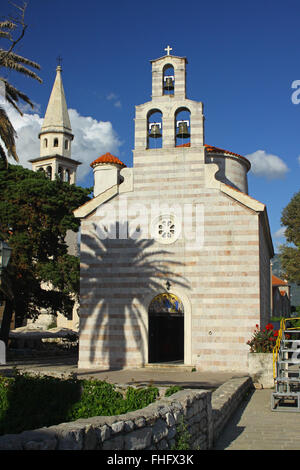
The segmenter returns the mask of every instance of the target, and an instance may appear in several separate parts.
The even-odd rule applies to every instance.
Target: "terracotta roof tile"
[[[92,167],[93,167],[98,164],[109,163],[117,164],[123,167],[126,167],[126,165],[120,160],[116,157],[110,154],[111,153],[106,153],[95,160],[89,165]]]
[[[216,153],[216,152],[220,153],[224,153],[239,157],[246,158],[241,155],[230,151],[226,150],[213,146],[205,144],[206,150],[208,152]]]
[[[190,147],[190,142],[188,143],[177,145],[175,146],[177,147]]]
[[[206,144],[205,145],[206,151],[209,153],[219,153],[231,155],[241,158],[245,160],[250,164],[250,162],[243,156],[239,154],[223,149],[213,146]],[[175,146],[177,147],[190,147],[190,143],[191,142],[179,145]]]
[[[272,275],[272,285],[275,286],[284,286],[288,285],[288,282],[277,277],[278,276]]]

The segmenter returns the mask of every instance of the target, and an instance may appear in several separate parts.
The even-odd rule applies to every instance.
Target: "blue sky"
[[[165,47],[170,44],[174,55],[187,57],[187,98],[204,102],[205,124],[205,142],[246,156],[253,155],[255,167],[249,174],[249,194],[267,205],[274,246],[284,239],[274,236],[280,228],[281,211],[299,189],[300,156],[300,104],[292,103],[292,83],[300,78],[300,1],[223,1],[219,0],[182,2],[178,0],[170,2],[128,1],[29,0],[26,15],[28,27],[23,41],[18,45],[17,52],[41,64],[42,85],[32,80],[10,74],[9,79],[32,98],[37,105],[34,132],[38,129],[38,117],[43,118],[55,76],[56,59],[59,54],[63,57],[63,80],[68,105],[73,111],[70,117],[77,121],[78,133],[90,123],[96,132],[104,132],[106,138],[98,142],[96,138],[88,156],[93,159],[110,150],[128,165],[132,165],[135,105],[151,100],[151,60],[163,56]],[[74,146],[81,137],[75,134],[72,158],[82,160],[85,146]],[[38,145],[34,148],[35,134],[29,138],[29,121],[28,117],[28,143],[22,147],[36,153],[31,158],[38,156]],[[79,183],[84,186],[93,184],[92,171],[85,162],[87,172]],[[1,15],[13,10],[5,0]]]

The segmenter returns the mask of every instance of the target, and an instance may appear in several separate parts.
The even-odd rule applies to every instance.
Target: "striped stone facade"
[[[247,365],[248,341],[256,324],[268,323],[270,308],[270,258],[274,255],[265,206],[248,195],[247,174],[251,164],[243,157],[217,149],[208,151],[204,144],[203,105],[185,98],[185,71],[186,59],[173,56],[166,56],[152,62],[153,70],[152,101],[136,107],[134,163],[132,169],[121,170],[119,183],[97,195],[94,199],[74,212],[81,220],[81,283],[79,368],[115,368],[138,367],[148,364],[151,344],[149,340],[149,304],[160,293],[172,293],[180,299],[184,307],[184,352],[183,363],[201,370],[246,371]],[[161,214],[173,214],[176,226],[181,234],[170,243],[164,243],[152,236],[158,208]],[[161,110],[163,117],[163,148],[147,149],[148,116],[152,109]],[[188,146],[175,147],[175,113],[181,107],[190,110],[190,141]],[[175,90],[171,97],[162,95],[162,70],[169,62],[174,66]]]

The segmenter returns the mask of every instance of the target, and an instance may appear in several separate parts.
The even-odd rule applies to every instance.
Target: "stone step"
[[[293,382],[300,383],[300,378],[298,377],[276,377],[275,380],[277,382],[289,382],[287,383]]]
[[[154,363],[146,364],[144,367],[147,369],[163,369],[161,370],[170,369],[179,370],[191,372],[192,369],[195,369],[195,365],[188,365],[181,363],[171,362],[168,362],[164,363]]]

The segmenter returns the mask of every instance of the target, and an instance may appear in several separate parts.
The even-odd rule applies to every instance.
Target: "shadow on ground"
[[[245,426],[239,426],[238,424],[253,395],[254,389],[246,396],[236,411],[233,415],[228,421],[221,434],[214,445],[213,450],[224,450],[228,448],[230,444],[240,436],[245,430]]]

